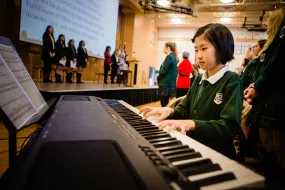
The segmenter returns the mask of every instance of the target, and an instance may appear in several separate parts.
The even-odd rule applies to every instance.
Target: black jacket
[[[78,53],[78,58],[77,62],[81,64],[83,63],[86,64],[86,61],[84,60],[88,59],[88,56],[87,51],[85,48],[86,52],[84,51],[82,47],[78,47],[77,51]]]
[[[64,43],[62,43],[59,41],[56,42],[56,47],[55,49],[56,53],[55,58],[58,64],[59,60],[60,60],[65,56],[67,56],[67,49]]]
[[[51,51],[51,53],[55,52],[55,47],[56,47],[54,42],[55,42],[53,37],[52,36],[53,40],[53,42],[49,34],[47,34],[43,36],[43,44],[42,55],[41,57],[44,61],[45,59],[49,59],[51,58],[49,54]]]
[[[69,62],[72,61],[76,58],[77,60],[77,54],[75,46],[73,49],[71,47],[67,47],[67,62],[71,63]]]

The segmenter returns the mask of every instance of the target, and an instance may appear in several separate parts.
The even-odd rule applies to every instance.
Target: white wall
[[[159,28],[158,40],[157,53],[157,61],[156,68],[159,69],[161,64],[165,58],[165,54],[163,52],[164,44],[169,41],[177,43],[177,48],[179,56],[179,60],[182,60],[182,52],[187,50],[190,54],[190,63],[194,64],[195,55],[194,46],[191,41],[197,29],[195,28]],[[235,59],[229,63],[229,66],[232,71],[236,68],[240,66],[245,56],[247,49],[255,44],[260,39],[267,39],[267,33],[252,32],[248,32],[247,30],[239,28],[230,28],[231,31],[235,40]]]

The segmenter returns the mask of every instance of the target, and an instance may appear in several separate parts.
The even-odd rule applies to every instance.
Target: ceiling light
[[[158,0],[157,3],[158,5],[163,6],[168,6],[169,5],[169,1],[167,0]]]
[[[231,21],[231,18],[229,17],[222,17],[220,20],[223,22],[227,23]]]
[[[224,4],[228,3],[231,3],[235,0],[220,0],[221,3],[226,3]]]
[[[181,19],[179,18],[173,18],[170,20],[174,23],[181,23]]]

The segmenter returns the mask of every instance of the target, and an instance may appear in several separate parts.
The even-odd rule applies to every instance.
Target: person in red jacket
[[[176,86],[176,98],[186,95],[190,87],[190,75],[192,72],[192,65],[189,60],[189,52],[185,51],[184,53],[183,51],[183,61],[179,64],[178,71],[178,78]]]
[[[110,67],[112,64],[111,56],[110,55],[111,47],[109,46],[107,46],[105,50],[104,57],[104,84],[108,84],[107,81],[108,73],[110,69]]]

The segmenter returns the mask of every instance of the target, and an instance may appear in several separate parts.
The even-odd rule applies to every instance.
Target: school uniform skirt
[[[157,95],[159,96],[174,97],[176,96],[176,87],[171,87],[159,86],[158,93]]]

